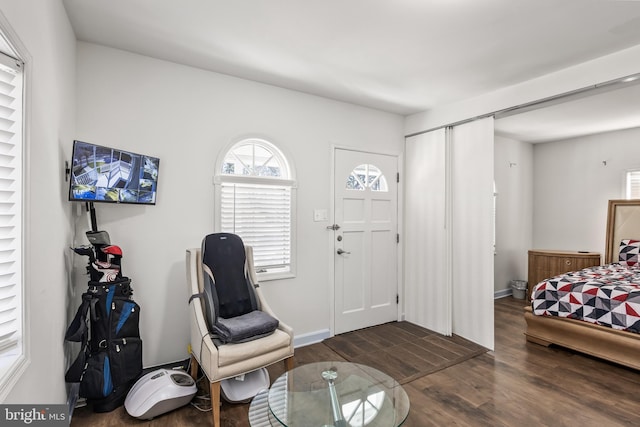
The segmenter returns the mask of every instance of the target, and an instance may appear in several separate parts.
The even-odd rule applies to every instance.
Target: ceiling
[[[63,0],[77,39],[354,104],[405,115],[497,90],[611,53],[640,44],[640,1],[626,0],[292,0],[108,0]],[[513,117],[509,133],[515,132]]]
[[[574,97],[569,97],[558,102],[552,102],[539,108],[498,119],[494,122],[496,134],[521,141],[536,143],[553,141],[606,132],[640,127],[640,78],[626,84],[619,84],[614,87],[603,90],[592,90]]]

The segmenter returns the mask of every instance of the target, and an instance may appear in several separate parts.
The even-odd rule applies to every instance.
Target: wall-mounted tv
[[[155,205],[156,200],[159,165],[159,158],[108,147],[101,146],[76,140],[73,146],[69,195],[69,201],[126,203]]]

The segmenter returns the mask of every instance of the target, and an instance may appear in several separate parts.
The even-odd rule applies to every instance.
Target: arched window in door
[[[347,179],[346,186],[347,190],[358,190],[363,191],[368,188],[372,191],[388,192],[388,187],[387,182],[385,177],[377,166],[369,164],[362,164],[354,168]]]

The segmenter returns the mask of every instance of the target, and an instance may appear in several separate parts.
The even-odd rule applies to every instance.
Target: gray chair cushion
[[[219,316],[214,327],[214,332],[218,335],[218,339],[223,343],[237,343],[259,338],[271,334],[278,327],[279,321],[265,312],[255,310],[246,314],[226,319]]]

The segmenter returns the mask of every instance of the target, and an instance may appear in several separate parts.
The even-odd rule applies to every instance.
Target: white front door
[[[398,315],[397,228],[397,185],[398,158],[394,156],[339,149],[335,149],[334,195],[335,219],[334,242],[334,276],[335,315],[334,330],[336,334],[397,320]]]

